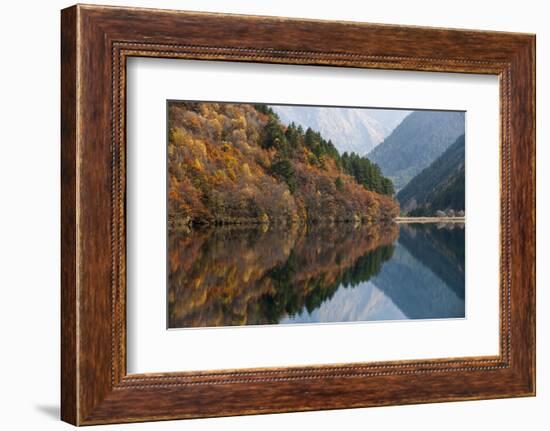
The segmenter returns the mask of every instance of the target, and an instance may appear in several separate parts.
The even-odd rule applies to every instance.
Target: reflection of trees
[[[302,277],[298,274],[299,260],[294,249],[285,263],[269,271],[267,275],[271,280],[275,288],[275,292],[262,296],[260,302],[263,315],[266,319],[256,323],[276,323],[285,315],[293,316],[298,313],[305,307],[309,313],[320,307],[322,303],[332,298],[340,286],[354,287],[379,272],[383,263],[391,257],[393,250],[393,245],[381,245],[362,256],[349,268],[342,270],[337,267],[335,276],[329,276],[328,271],[323,270],[318,274],[312,275],[306,278]]]
[[[238,226],[213,228],[195,231],[190,234],[169,233],[169,327],[221,326],[277,323],[285,316],[299,313],[304,307],[310,312],[332,297],[340,285],[352,287],[378,273],[383,263],[391,257],[398,230],[396,225],[369,227],[362,225],[355,227],[348,223],[329,226],[306,227],[296,225],[286,229],[279,229]]]

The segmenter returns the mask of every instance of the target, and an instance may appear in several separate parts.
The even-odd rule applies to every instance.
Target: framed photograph
[[[81,5],[61,11],[62,87],[62,346],[61,416],[68,423],[83,425],[529,396],[535,395],[535,35],[524,34]]]

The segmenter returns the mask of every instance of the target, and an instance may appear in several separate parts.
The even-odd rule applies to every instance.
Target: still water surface
[[[221,227],[196,230],[190,233],[169,232],[168,312],[169,328],[369,321],[414,319],[459,318],[465,316],[465,285],[464,244],[465,230],[463,224],[407,224],[369,227],[341,224],[331,226],[279,228],[257,227]]]

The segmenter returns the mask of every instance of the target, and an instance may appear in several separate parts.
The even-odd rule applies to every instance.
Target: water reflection
[[[464,317],[464,225],[394,225],[369,227],[362,225],[339,224],[330,226],[278,228],[241,226],[208,228],[186,233],[169,232],[169,283],[168,300],[169,328],[190,327],[387,320]]]

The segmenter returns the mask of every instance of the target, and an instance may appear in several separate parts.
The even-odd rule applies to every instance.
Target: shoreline
[[[321,222],[317,221],[294,220],[290,222],[280,222],[253,220],[248,220],[218,221],[210,223],[193,223],[189,222],[182,224],[174,224],[168,223],[167,229],[176,231],[190,229],[224,227],[229,226],[240,227],[255,226],[259,227],[288,226],[302,225],[309,226],[329,226],[343,224],[364,225],[368,226],[398,224],[426,224],[430,223],[447,224],[465,224],[466,217],[443,217],[431,216],[415,217],[401,216],[399,217],[369,221],[361,220],[334,220]]]
[[[455,223],[465,223],[466,219],[465,217],[397,217],[392,220],[396,223]]]

